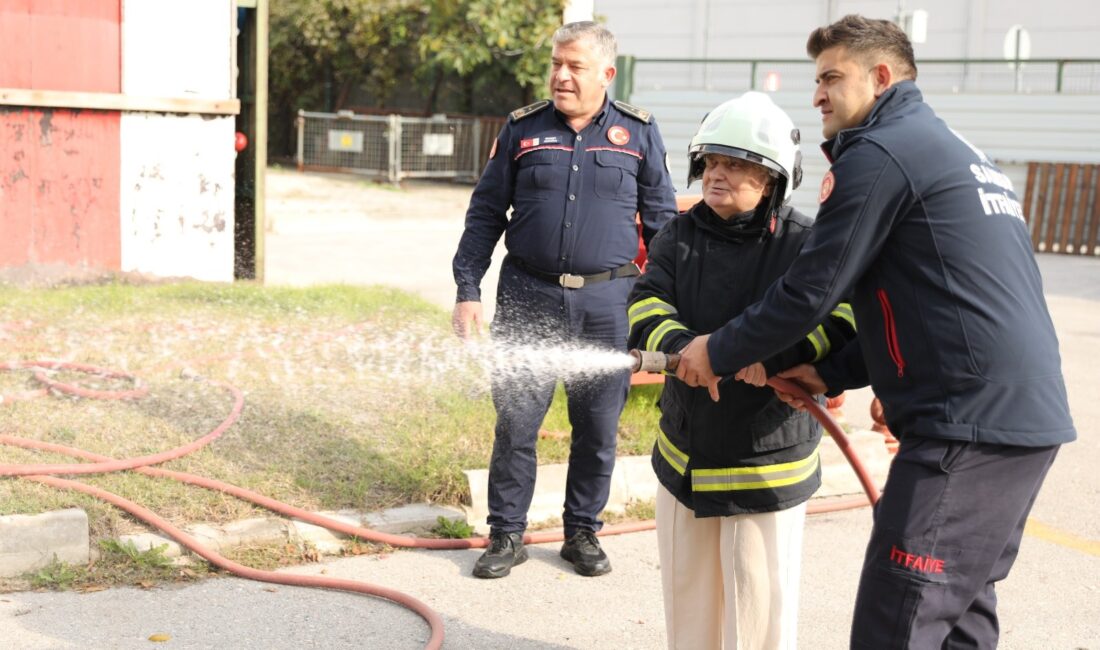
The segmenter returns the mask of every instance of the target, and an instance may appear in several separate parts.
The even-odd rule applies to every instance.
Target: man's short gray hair
[[[593,44],[593,51],[608,66],[614,66],[617,54],[617,44],[614,35],[604,26],[592,21],[578,21],[563,25],[555,31],[552,41],[554,45],[571,43],[584,38],[590,38]]]

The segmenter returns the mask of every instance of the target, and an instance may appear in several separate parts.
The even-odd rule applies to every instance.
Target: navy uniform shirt
[[[643,238],[646,243],[677,212],[673,187],[668,173],[666,151],[657,127],[647,111],[605,99],[602,109],[579,134],[568,125],[567,118],[545,100],[513,112],[498,136],[488,162],[472,195],[463,233],[453,263],[458,301],[480,300],[480,282],[490,264],[493,250],[503,232],[508,253],[528,268],[549,273],[593,274],[617,268],[632,261],[638,254],[638,233],[634,215],[640,212],[643,225]]]

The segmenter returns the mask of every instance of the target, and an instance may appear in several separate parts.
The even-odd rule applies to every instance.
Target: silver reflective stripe
[[[628,309],[629,327],[632,330],[637,323],[652,316],[667,315],[674,317],[677,315],[677,310],[671,305],[655,297],[651,297],[632,304]]]

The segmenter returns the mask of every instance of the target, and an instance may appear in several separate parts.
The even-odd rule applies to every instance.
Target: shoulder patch
[[[620,111],[646,124],[650,123],[652,115],[651,112],[615,99],[613,103]]]
[[[510,117],[513,122],[517,121],[536,113],[548,107],[551,103],[549,100],[542,100],[515,110],[510,113]]]

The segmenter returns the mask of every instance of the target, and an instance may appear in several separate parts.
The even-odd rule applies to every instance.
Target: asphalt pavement
[[[151,589],[113,589],[89,594],[28,592],[0,594],[0,646],[15,648],[148,648],[151,635],[167,635],[166,648],[418,648],[429,636],[418,616],[381,599],[341,593],[270,585],[221,577],[186,586],[162,586]],[[603,539],[615,570],[602,578],[580,578],[557,554],[557,543],[532,547],[530,560],[504,579],[484,582],[469,575],[479,551],[398,551],[389,555],[334,559],[287,570],[367,581],[414,595],[438,611],[446,622],[446,648],[662,648],[665,642],[655,535],[648,531]],[[1058,330],[1071,405],[1080,439],[1062,450],[1035,505],[1019,557],[1009,578],[998,586],[1002,649],[1100,649],[1100,477],[1100,259],[1044,255],[1039,257],[1052,316]],[[447,310],[454,301],[449,265],[462,225],[462,213],[415,216],[374,227],[365,212],[312,229],[293,214],[277,214],[267,239],[268,283],[297,284],[338,281],[360,284],[389,284],[416,291]],[[799,630],[801,648],[846,648],[852,604],[870,526],[869,509],[809,516],[805,533]],[[856,426],[866,423],[864,393],[846,411]]]

